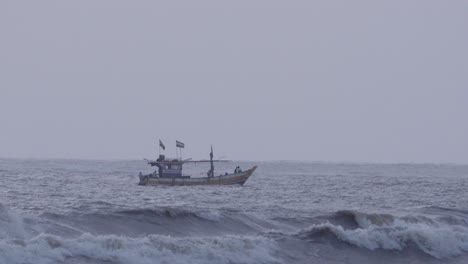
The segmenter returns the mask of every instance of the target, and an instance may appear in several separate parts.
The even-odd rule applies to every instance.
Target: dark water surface
[[[260,166],[245,186],[145,187],[137,185],[139,171],[149,172],[150,168],[142,161],[21,160],[15,159],[0,159],[0,263],[143,263],[420,263],[468,263],[468,165],[404,164],[357,164],[278,162],[232,162],[216,166],[217,173],[231,171],[238,165],[245,169],[254,165]],[[201,177],[208,169],[207,165],[186,165],[186,171]]]

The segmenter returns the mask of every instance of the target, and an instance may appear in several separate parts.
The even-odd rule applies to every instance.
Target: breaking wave
[[[139,225],[150,218],[154,218],[157,223],[166,218],[185,221],[185,217],[200,219],[204,222],[217,223],[213,220],[207,221],[195,212],[183,209],[167,208],[143,209],[116,211],[109,214],[85,214],[81,220],[77,215],[43,214],[48,221],[39,218],[25,222],[24,217],[12,210],[0,205],[0,263],[17,264],[84,263],[133,263],[137,264],[162,263],[279,263],[278,258],[274,254],[277,250],[278,245],[273,239],[255,235],[237,235],[233,234],[185,236],[175,233],[177,236],[157,234],[143,234],[135,236],[129,231],[133,225]],[[76,228],[81,224],[82,230],[87,226],[96,224],[94,220],[98,219],[110,226],[116,227],[108,229],[114,234],[79,233],[64,229],[63,225],[69,224],[72,219],[71,227]],[[177,229],[177,224],[167,220],[160,229],[168,229],[167,222],[171,223],[173,229]],[[37,230],[44,230],[51,222],[54,228],[38,234]],[[154,227],[144,226],[143,230],[147,232]],[[97,223],[95,230],[103,229],[102,225]],[[116,230],[123,230],[124,234],[117,235]],[[34,227],[31,233],[31,225],[44,225]],[[81,221],[88,218],[88,222]],[[121,221],[115,217],[120,216]],[[189,226],[188,222],[184,223]]]
[[[155,263],[281,263],[282,251],[295,250],[298,240],[302,250],[296,249],[301,254],[310,250],[316,251],[317,247],[330,246],[330,252],[335,252],[333,244],[340,243],[341,247],[353,251],[357,248],[374,251],[397,251],[416,250],[424,253],[430,258],[445,260],[468,253],[468,231],[467,216],[464,211],[451,212],[445,208],[443,213],[404,215],[395,215],[387,213],[367,213],[350,210],[344,210],[324,215],[296,219],[290,222],[286,219],[280,222],[268,221],[264,217],[242,212],[229,210],[214,210],[195,208],[161,207],[100,212],[62,214],[44,213],[38,216],[24,215],[0,205],[0,263],[23,264],[36,263],[40,264],[51,263],[134,263],[138,264]],[[307,259],[309,255],[304,253],[303,259]],[[434,212],[440,209],[428,208]],[[304,223],[298,226],[298,222]]]
[[[424,216],[405,216],[399,217],[388,214],[369,214],[353,211],[337,211],[330,219],[331,221],[346,222],[347,225],[338,224],[330,222],[315,224],[294,234],[302,239],[313,241],[332,239],[337,239],[352,245],[372,250],[382,249],[385,250],[403,250],[410,247],[415,246],[420,250],[436,258],[440,259],[458,256],[468,252],[468,227],[464,225],[462,220],[456,221],[456,217],[451,218],[452,223],[458,224],[450,224],[443,219],[435,218],[435,219]]]
[[[52,235],[41,234],[30,239],[24,240],[13,239],[0,241],[0,263],[22,264],[27,263],[45,264],[50,263],[72,263],[76,261],[84,261],[88,263],[133,263],[138,264],[161,263],[279,263],[278,259],[273,254],[276,249],[276,243],[269,239],[261,237],[247,236],[192,237],[181,237],[177,238],[169,236],[153,235],[135,238],[112,235],[105,235],[101,236],[85,234],[75,238],[64,238]]]

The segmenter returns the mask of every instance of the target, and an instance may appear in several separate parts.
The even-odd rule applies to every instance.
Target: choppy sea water
[[[243,187],[233,186],[163,187],[138,186],[138,172],[150,172],[151,168],[142,161],[21,160],[20,160],[16,159],[0,159],[0,264],[48,263],[299,263],[468,263],[468,165],[405,164],[353,164],[285,162],[236,162],[216,164],[217,173],[231,171],[238,165],[245,169],[258,164],[258,169]],[[208,169],[207,164],[187,165],[185,171],[201,177]]]

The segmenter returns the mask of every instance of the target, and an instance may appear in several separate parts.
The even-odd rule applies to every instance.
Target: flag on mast
[[[185,144],[181,142],[176,140],[176,147],[183,148],[184,148]]]
[[[159,145],[164,151],[165,149],[165,145],[161,142],[163,141],[159,140]]]

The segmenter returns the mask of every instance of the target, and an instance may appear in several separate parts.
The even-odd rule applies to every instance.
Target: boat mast
[[[211,167],[209,173],[208,177],[209,176],[210,177],[214,177],[214,170],[213,155],[213,149],[211,144],[210,160],[210,163]]]

